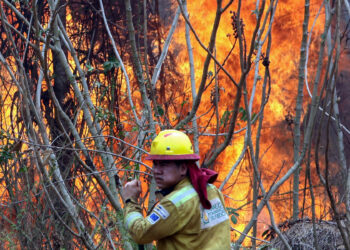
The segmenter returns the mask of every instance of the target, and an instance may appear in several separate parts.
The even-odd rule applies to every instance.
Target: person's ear
[[[188,167],[185,163],[181,163],[179,169],[181,176],[186,176],[187,174]]]

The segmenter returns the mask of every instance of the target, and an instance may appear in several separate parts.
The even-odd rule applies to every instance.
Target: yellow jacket
[[[139,244],[145,244],[157,240],[157,249],[161,250],[164,249],[168,250],[175,249],[204,249],[217,250],[230,249],[230,225],[229,218],[225,209],[223,195],[214,185],[210,184],[207,186],[208,198],[212,205],[211,209],[203,209],[200,203],[198,195],[188,179],[186,178],[177,184],[172,192],[164,197],[152,210],[150,214],[145,218],[141,215],[141,208],[134,202],[128,202],[124,208],[125,218],[125,225],[132,238]]]

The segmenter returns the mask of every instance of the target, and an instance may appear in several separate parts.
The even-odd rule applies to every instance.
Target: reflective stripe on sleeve
[[[143,217],[141,213],[137,212],[132,212],[128,214],[127,215],[125,218],[125,226],[128,230],[129,229],[131,225],[132,225],[134,221],[141,218],[142,219]]]
[[[174,194],[169,197],[168,199],[177,207],[179,206],[188,200],[196,196],[197,194],[196,190],[191,186],[186,186],[178,191]]]

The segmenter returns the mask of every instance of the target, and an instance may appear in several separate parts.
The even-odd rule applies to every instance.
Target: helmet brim
[[[145,160],[192,160],[196,161],[200,159],[200,156],[196,154],[188,154],[186,155],[149,155],[145,157]]]

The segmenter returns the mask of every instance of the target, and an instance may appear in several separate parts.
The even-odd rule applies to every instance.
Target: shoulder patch
[[[162,219],[166,219],[169,215],[169,212],[160,204],[158,204],[154,209],[154,211],[162,217]]]
[[[201,229],[204,229],[212,227],[224,221],[229,219],[229,218],[224,208],[224,207],[219,198],[215,198],[212,200],[210,200],[211,205],[212,205],[211,209],[205,209],[201,206],[200,205],[201,217]]]
[[[153,212],[147,217],[147,219],[152,225],[156,223],[160,220],[160,217],[157,213]]]

